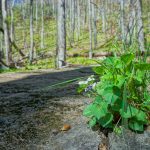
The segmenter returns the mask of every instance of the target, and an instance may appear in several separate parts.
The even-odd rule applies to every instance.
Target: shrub
[[[122,124],[124,127],[129,128],[135,131],[144,131],[144,125],[146,125],[150,122],[148,118],[150,113],[150,96],[148,92],[148,85],[150,65],[137,60],[134,54],[130,53],[131,54],[125,54],[119,57],[109,57],[104,60],[98,67],[94,67],[93,70],[97,74],[99,78],[97,84],[94,79],[85,81],[86,82],[80,82],[79,91],[80,92],[92,86],[90,92],[94,93],[95,97],[94,101],[83,110],[83,115],[90,118],[89,122],[90,128],[97,124],[103,127],[108,128],[114,128],[118,125]],[[96,84],[94,87],[91,85]]]

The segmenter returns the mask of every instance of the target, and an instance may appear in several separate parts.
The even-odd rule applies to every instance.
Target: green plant
[[[136,58],[134,54],[130,53],[131,54],[125,54],[119,57],[111,57],[107,58],[97,67],[93,68],[94,72],[100,77],[94,89],[96,96],[95,100],[91,104],[87,106],[83,112],[83,115],[90,118],[89,124],[91,128],[97,123],[101,126],[108,128],[116,128],[116,122],[119,126],[122,122],[122,124],[125,128],[129,128],[135,131],[144,131],[144,125],[148,125],[148,119],[150,112],[150,96],[147,90],[148,82],[148,75],[150,68],[150,64],[140,62]],[[80,90],[87,87],[80,84]],[[89,86],[89,84],[86,85]]]

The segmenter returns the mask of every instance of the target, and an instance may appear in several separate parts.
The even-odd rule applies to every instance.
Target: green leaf
[[[144,130],[143,123],[137,121],[131,120],[129,122],[129,126],[132,130],[137,131],[143,131]]]
[[[100,104],[96,104],[92,105],[94,106],[92,109],[92,114],[98,119],[99,119],[104,116],[105,116],[105,115],[108,111],[108,104],[105,102],[101,102]]]
[[[123,111],[125,110],[123,109],[120,110],[120,115],[124,118],[131,118],[137,115],[139,111],[137,108],[130,106],[127,107],[127,112]]]
[[[92,68],[95,73],[99,75],[102,75],[104,72],[104,67],[102,66],[97,66],[99,67],[94,67]]]
[[[121,60],[123,61],[125,65],[127,65],[131,63],[135,57],[134,54],[126,54],[121,56]]]
[[[124,83],[126,78],[122,75],[117,75],[117,86],[121,88],[122,87]]]
[[[89,126],[92,127],[96,125],[96,118],[94,116],[89,122]]]
[[[109,127],[110,124],[111,126],[113,119],[113,115],[111,113],[107,113],[104,117],[100,118],[98,122],[100,122],[98,123],[104,127]]]
[[[145,100],[150,102],[150,94],[148,92],[144,92],[144,96]]]
[[[88,105],[85,109],[84,108],[83,115],[87,117],[94,115],[92,114],[93,104]]]
[[[137,63],[139,64],[135,64],[135,69],[138,69],[142,71],[146,70],[150,70],[150,64],[146,63]]]
[[[94,103],[99,104],[103,101],[102,97],[101,96],[97,96],[95,99]]]
[[[108,57],[102,62],[108,66],[113,66],[114,64],[114,60],[117,58],[113,57]]]
[[[147,116],[145,112],[141,110],[139,110],[136,108],[132,106],[128,106],[127,111],[128,112],[124,112],[122,108],[120,111],[120,113],[123,118],[136,118],[136,120],[142,122],[146,124],[147,122]]]
[[[109,104],[114,104],[119,97],[121,93],[120,92],[119,88],[115,86],[110,86],[106,88],[105,88],[102,94],[104,98],[107,102]]]
[[[122,100],[118,99],[117,99],[115,103],[113,104],[111,109],[114,111],[120,111],[120,110],[122,107]]]
[[[137,69],[136,76],[135,75],[134,79],[141,83],[143,82],[143,79],[145,75],[145,72],[138,70]]]
[[[94,116],[98,119],[99,119],[104,116],[105,116],[106,112],[107,114],[107,110],[108,104],[106,102],[102,102],[99,104],[94,103],[89,105],[84,109],[83,114],[84,116],[89,117]]]
[[[148,123],[147,116],[145,112],[140,110],[139,110],[135,117],[136,117],[137,120],[142,122],[146,124]]]
[[[77,90],[78,93],[80,93],[84,91],[87,86],[85,83],[85,85],[83,84],[79,86]]]

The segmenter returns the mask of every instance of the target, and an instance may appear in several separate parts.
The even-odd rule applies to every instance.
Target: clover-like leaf
[[[113,119],[113,115],[111,113],[107,113],[104,117],[100,118],[98,122],[100,122],[98,123],[104,127],[109,127],[110,124],[111,126]]]
[[[142,122],[139,122],[135,120],[130,120],[129,122],[129,126],[132,130],[137,131],[141,131],[141,133],[144,129],[143,124]]]

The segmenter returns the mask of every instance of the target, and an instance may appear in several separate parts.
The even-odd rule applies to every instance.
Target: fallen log
[[[103,57],[106,56],[104,57],[113,56],[113,53],[111,52],[101,52],[97,53],[93,53],[93,57]],[[73,54],[67,54],[68,57],[89,57],[89,54],[87,53],[83,53],[85,54],[81,53],[83,54],[75,53]]]

